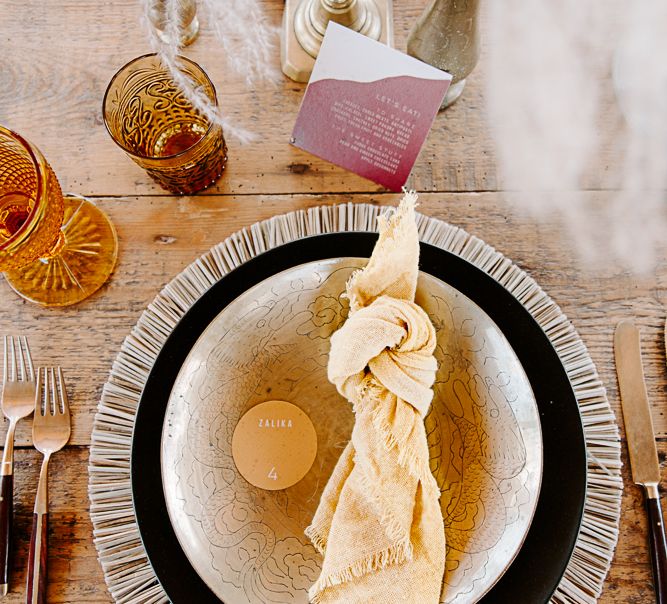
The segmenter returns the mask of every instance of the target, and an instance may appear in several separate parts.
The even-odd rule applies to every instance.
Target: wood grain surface
[[[137,0],[98,2],[91,0],[60,0],[48,2],[4,0],[0,25],[0,82],[0,122],[21,132],[41,148],[61,180],[64,189],[87,195],[161,194],[159,189],[112,141],[103,127],[101,107],[106,86],[115,72],[128,60],[150,51],[141,21],[141,2]],[[226,177],[215,186],[212,192],[242,194],[344,192],[377,191],[379,186],[337,168],[287,144],[306,85],[285,80],[278,88],[265,83],[248,92],[243,78],[227,68],[223,51],[210,30],[203,27],[199,39],[183,53],[202,64],[217,88],[219,101],[231,117],[260,135],[259,141],[242,148],[232,139]],[[502,179],[497,170],[494,146],[488,129],[483,86],[488,50],[486,45],[479,65],[468,80],[465,96],[446,112],[439,114],[408,184],[421,191],[485,191],[502,189]],[[586,171],[582,185],[591,189],[613,188],[618,182],[617,169],[623,156],[618,144],[623,123],[614,103],[613,90],[605,72],[599,73],[605,84],[601,104],[602,133],[613,132],[613,137],[602,136],[595,165]],[[400,0],[395,7],[396,48],[404,49],[407,32],[425,4],[424,0]],[[281,20],[283,3],[273,0],[265,3],[269,19],[278,26]],[[604,10],[611,16],[616,15],[606,4]]]
[[[87,460],[92,422],[103,384],[123,340],[146,306],[166,283],[203,252],[238,229],[272,215],[323,204],[355,202],[396,205],[399,196],[381,191],[377,186],[296,149],[287,143],[305,86],[285,80],[276,88],[264,87],[248,92],[241,77],[229,72],[218,44],[205,26],[197,42],[184,53],[202,64],[215,82],[220,101],[234,118],[261,134],[261,141],[243,146],[229,139],[230,159],[225,176],[205,194],[180,198],[165,195],[110,139],[101,120],[102,95],[111,76],[125,61],[150,50],[141,24],[139,0],[99,2],[91,0],[3,0],[0,13],[0,123],[20,132],[40,147],[58,175],[64,189],[95,197],[117,226],[120,240],[120,259],[111,281],[90,299],[71,309],[43,309],[21,300],[0,278],[0,333],[28,334],[36,364],[62,364],[68,384],[73,415],[72,444],[52,458],[48,602],[111,602],[93,544],[87,497]],[[461,100],[438,117],[408,183],[421,193],[419,211],[459,225],[503,252],[536,279],[572,320],[587,346],[606,386],[615,412],[620,413],[613,355],[613,329],[619,319],[634,317],[642,332],[645,370],[663,471],[667,452],[667,371],[663,329],[667,299],[667,245],[660,249],[657,267],[645,275],[633,275],[610,255],[595,264],[583,262],[567,222],[555,216],[544,222],[525,212],[516,193],[505,192],[485,112],[483,84],[489,48],[485,46],[480,64],[471,77]],[[640,490],[631,484],[626,464],[621,533],[617,553],[601,600],[604,604],[653,602],[645,515]],[[587,205],[596,225],[595,243],[610,237],[603,211],[613,196],[622,155],[615,135],[623,128],[609,84],[602,102],[601,144],[595,164],[586,173],[580,193],[557,192],[553,195]],[[15,556],[8,602],[24,601],[28,545],[40,456],[32,449],[29,419],[18,426],[15,479]],[[424,6],[424,0],[403,0],[395,6],[397,47],[404,48],[407,31]],[[278,25],[283,10],[280,0],[266,0],[265,6],[272,21]],[[622,17],[618,2],[609,2],[610,24]],[[609,83],[608,67],[600,69],[599,80]]]

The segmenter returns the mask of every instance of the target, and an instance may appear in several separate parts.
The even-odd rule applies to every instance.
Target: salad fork
[[[16,337],[4,336],[2,411],[9,422],[0,470],[0,597],[6,595],[9,586],[10,554],[12,538],[13,506],[13,483],[14,437],[16,426],[19,420],[29,415],[33,410],[35,394],[35,378],[31,356],[26,336]]]
[[[41,468],[34,509],[32,532],[29,555],[27,583],[27,604],[46,604],[46,597],[48,522],[48,466],[51,455],[65,446],[69,439],[71,430],[69,404],[63,375],[60,367],[52,368],[41,367],[38,371],[33,423],[33,441],[35,448],[45,456]]]

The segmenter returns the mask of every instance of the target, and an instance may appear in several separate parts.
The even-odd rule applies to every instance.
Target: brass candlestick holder
[[[393,46],[393,23],[392,0],[286,0],[283,18],[283,29],[281,41],[281,62],[283,72],[292,79],[299,82],[308,82],[328,24],[331,20],[390,46]]]

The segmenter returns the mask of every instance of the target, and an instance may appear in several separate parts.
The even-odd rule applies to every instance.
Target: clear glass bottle
[[[461,94],[465,85],[466,78],[473,70],[478,60],[480,51],[479,34],[479,10],[480,0],[432,0],[417,21],[409,34],[407,48],[408,54],[451,74],[453,79],[441,107],[443,109],[455,101]]]
[[[197,9],[195,0],[177,0],[180,18],[179,29],[180,33],[179,40],[179,46],[183,47],[192,43],[197,37],[199,30],[199,22],[197,16]],[[149,20],[156,30],[157,34],[162,41],[166,43],[171,43],[165,32],[166,24],[166,0],[150,0],[148,15]]]

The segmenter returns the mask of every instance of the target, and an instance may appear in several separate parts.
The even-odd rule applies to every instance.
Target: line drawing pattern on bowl
[[[345,258],[315,262],[290,269],[254,286],[228,305],[204,331],[179,371],[167,408],[162,439],[162,473],[168,512],[181,546],[197,572],[221,600],[239,602],[307,602],[307,590],[319,574],[321,559],[303,533],[311,519],[328,478],[352,431],[353,411],[326,378],[329,338],[347,318],[348,304],[343,295],[347,278],[367,261]],[[528,379],[506,339],[488,316],[468,298],[436,278],[422,273],[416,301],[428,312],[438,331],[438,372],[433,405],[426,421],[433,471],[442,490],[441,502],[447,535],[447,566],[442,602],[474,601],[488,591],[516,555],[528,530],[538,498],[542,465],[541,433],[535,400]],[[232,432],[241,416],[254,405],[275,398],[296,404],[311,418],[317,432],[318,452],[312,468],[300,482],[282,491],[265,491],[248,484],[237,471],[231,455]]]

